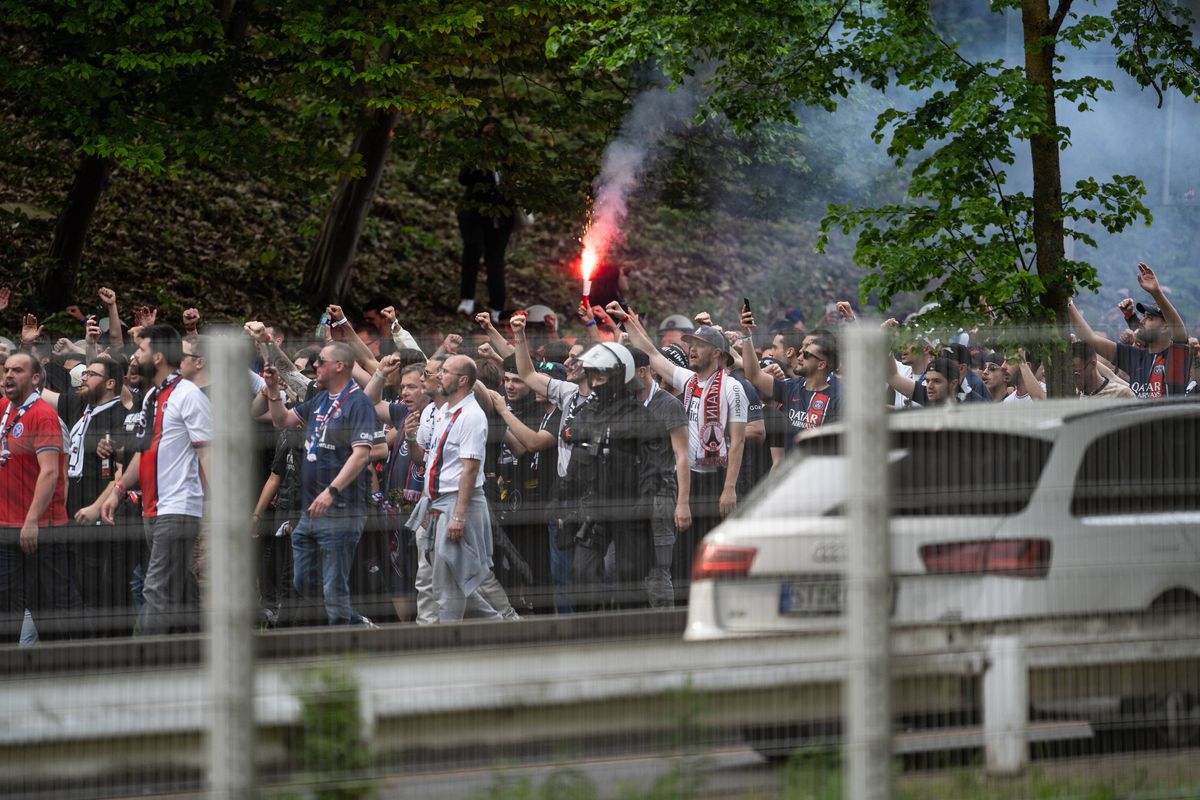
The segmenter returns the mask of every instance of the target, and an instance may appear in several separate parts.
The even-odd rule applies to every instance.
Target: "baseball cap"
[[[673,314],[666,317],[660,324],[657,329],[660,334],[669,331],[691,331],[695,324],[685,316],[678,314]]]
[[[1150,315],[1159,317],[1160,319],[1165,318],[1164,315],[1159,306],[1153,304],[1145,305],[1139,302],[1135,305],[1138,312],[1144,315]]]
[[[786,365],[778,359],[768,356],[760,359],[759,362],[760,368],[765,368],[771,366],[777,366],[786,371]]]
[[[724,353],[728,353],[728,342],[723,333],[712,326],[701,325],[692,332],[686,333],[681,337],[685,340],[694,341],[714,347]]]
[[[548,375],[552,378],[559,380],[566,380],[568,375],[568,371],[565,366],[561,363],[553,361],[542,361],[537,363],[537,371]]]
[[[554,315],[557,319],[557,316],[550,307],[542,304],[536,304],[526,309],[526,318],[527,324],[544,324],[547,315]]]
[[[661,354],[672,363],[679,367],[688,368],[688,358],[686,353],[680,345],[673,343],[660,349]]]

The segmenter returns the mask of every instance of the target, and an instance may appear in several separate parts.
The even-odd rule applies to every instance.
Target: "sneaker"
[[[489,308],[489,313],[493,324],[498,324],[500,321],[501,311],[496,309]]]
[[[360,622],[361,625],[369,629],[377,629],[380,627],[366,616],[362,616]]]
[[[467,299],[465,298],[460,301],[455,313],[461,313],[469,317],[474,314],[475,303],[474,299]]]

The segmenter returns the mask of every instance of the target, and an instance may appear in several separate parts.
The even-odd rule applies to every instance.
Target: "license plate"
[[[781,588],[779,608],[780,615],[812,616],[827,615],[840,615],[843,611],[845,596],[844,582],[839,575],[814,577],[808,579],[785,582]]]

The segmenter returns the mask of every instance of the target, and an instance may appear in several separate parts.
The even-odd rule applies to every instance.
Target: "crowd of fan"
[[[737,322],[722,328],[706,314],[668,316],[652,331],[622,304],[579,308],[575,336],[566,335],[551,309],[539,305],[501,317],[477,314],[468,332],[421,345],[384,303],[351,321],[339,306],[328,307],[313,338],[296,341],[279,326],[254,320],[243,327],[257,350],[246,380],[246,407],[257,428],[257,503],[245,531],[257,541],[261,625],[372,624],[371,617],[424,623],[618,608],[669,607],[684,597],[698,543],[783,459],[799,434],[839,419],[843,398],[836,328],[856,315],[841,301],[812,329],[790,308],[764,331],[747,301]],[[206,572],[203,482],[212,423],[207,339],[197,309],[184,312],[181,335],[144,306],[123,324],[114,291],[101,289],[102,314],[81,317],[84,339],[48,341],[35,318],[25,315],[18,342],[0,339],[5,365],[5,400],[0,402],[0,579],[5,642],[196,630]],[[1138,280],[1153,302],[1117,305],[1128,326],[1114,342],[1098,332],[1070,305],[1075,390],[1085,397],[1154,399],[1195,393],[1200,350],[1149,268],[1139,264]],[[999,347],[1000,336],[986,328],[938,339],[923,331],[919,316],[896,326],[901,345],[880,388],[883,404],[897,410],[956,402],[1024,402],[1046,398],[1045,375],[1036,355]],[[477,483],[480,493],[455,505],[442,499]],[[478,406],[480,452],[469,442]]]

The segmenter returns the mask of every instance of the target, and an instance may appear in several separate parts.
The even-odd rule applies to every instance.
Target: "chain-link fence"
[[[188,400],[168,378],[123,399],[111,430],[65,416],[64,478],[71,524],[42,526],[35,552],[23,551],[17,528],[6,542],[11,640],[0,651],[0,793],[16,796],[118,796],[165,792],[326,797],[990,797],[1189,796],[1200,792],[1193,756],[1200,737],[1200,405],[1187,398],[1196,362],[1187,343],[1063,341],[1057,331],[856,330],[727,335],[709,326],[652,336],[630,321],[627,339],[582,330],[576,344],[521,324],[439,344],[397,329],[393,342],[323,340],[297,348],[254,327],[249,337],[191,339],[180,348],[207,400]],[[201,508],[173,505],[192,479],[207,497]]]

